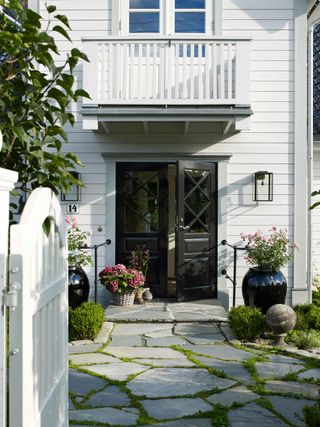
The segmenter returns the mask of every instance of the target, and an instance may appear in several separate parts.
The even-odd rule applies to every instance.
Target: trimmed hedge
[[[238,306],[230,309],[228,315],[230,326],[233,330],[239,339],[245,341],[251,341],[257,339],[266,330],[266,326],[265,317],[262,313],[260,309],[256,308],[252,308],[247,306]]]
[[[83,340],[87,339],[91,340],[95,338],[99,332],[103,323],[104,319],[104,310],[102,306],[93,302],[85,302],[78,307],[74,309],[69,308],[69,341],[78,340]]]

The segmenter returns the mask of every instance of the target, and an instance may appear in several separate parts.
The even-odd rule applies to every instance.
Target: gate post
[[[6,427],[6,364],[6,310],[2,303],[3,291],[7,285],[7,266],[8,244],[9,216],[9,199],[10,193],[18,179],[18,173],[7,169],[0,168],[0,248],[0,301],[1,305],[0,310],[0,427]],[[0,130],[0,152],[2,147],[2,135]]]

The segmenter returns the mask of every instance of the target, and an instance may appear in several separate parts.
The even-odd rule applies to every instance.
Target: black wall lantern
[[[71,184],[71,188],[65,193],[61,193],[61,201],[66,202],[76,202],[81,200],[81,195],[80,186],[75,184]],[[73,177],[79,181],[81,180],[81,174],[75,171],[70,171],[70,173]]]
[[[266,171],[259,171],[253,174],[253,201],[273,201],[273,173]]]

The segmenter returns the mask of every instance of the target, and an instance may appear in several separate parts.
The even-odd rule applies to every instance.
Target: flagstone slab
[[[69,372],[69,391],[70,391],[78,395],[85,395],[93,390],[98,390],[106,386],[107,384],[105,380],[80,372],[70,369]]]
[[[101,406],[106,407],[119,406],[123,406],[130,405],[131,401],[129,397],[116,386],[111,386],[95,394],[88,399],[85,403],[86,405],[93,406]]]
[[[218,334],[207,334],[197,335],[195,334],[190,336],[188,335],[184,336],[185,339],[191,343],[197,345],[208,345],[216,343],[225,341],[225,340],[224,336],[220,333],[216,333]]]
[[[246,403],[260,398],[260,396],[243,386],[241,386],[222,391],[224,392],[214,394],[206,398],[210,402],[213,404],[219,404],[225,406],[231,406],[234,402],[241,403]]]
[[[168,348],[161,348],[139,347],[131,347],[126,346],[122,347],[107,347],[104,351],[109,353],[117,357],[140,358],[153,358],[186,359],[186,356],[179,352]]]
[[[144,333],[143,336],[149,338],[161,338],[174,336],[172,330],[172,325],[170,325],[171,327],[171,329],[167,329],[153,332]]]
[[[190,345],[185,347],[193,352],[198,354],[205,355],[215,357],[220,359],[227,360],[244,361],[255,356],[256,354],[239,349],[238,349],[226,344],[220,345]]]
[[[159,420],[168,419],[180,418],[184,416],[190,416],[202,412],[207,412],[212,410],[212,406],[203,400],[199,398],[192,399],[190,398],[179,398],[175,399],[147,400],[143,400],[142,403],[149,416]]]
[[[287,393],[295,394],[301,396],[313,399],[317,399],[319,396],[319,387],[314,384],[309,384],[290,381],[277,381],[273,380],[275,381],[270,381],[266,382],[265,387],[268,391],[272,391],[273,392],[286,394]]]
[[[111,341],[108,345],[107,347],[120,346],[142,346],[143,342],[141,336],[137,335],[132,335],[134,336],[112,336]]]
[[[95,409],[75,410],[69,411],[69,420],[76,421],[108,423],[109,424],[119,426],[125,426],[135,424],[139,416],[138,414],[129,412],[128,411],[112,408],[97,408]]]
[[[275,363],[271,362],[257,362],[255,365],[258,375],[263,378],[280,378],[290,374],[296,373],[302,370],[303,366],[296,364]]]
[[[283,416],[289,421],[296,426],[301,426],[301,427],[305,426],[303,408],[305,406],[313,406],[315,403],[309,400],[292,398],[287,397],[275,396],[269,396],[268,399],[271,403],[275,410]]]
[[[140,363],[154,366],[155,367],[191,367],[196,365],[189,360],[187,359],[134,359],[133,361],[136,363]]]
[[[119,323],[115,325],[115,326],[112,332],[112,336],[121,336],[128,335],[126,336],[139,335],[156,332],[163,331],[168,331],[172,333],[173,324],[146,323],[132,324],[123,323]]]
[[[320,368],[313,368],[315,369],[310,369],[304,372],[299,374],[298,377],[300,379],[314,379],[315,381],[320,380]]]
[[[198,419],[187,419],[172,421],[161,423],[154,424],[154,426],[159,427],[212,427],[212,420],[210,419],[204,418],[200,418]],[[150,427],[150,425],[146,426],[140,426],[143,427]]]
[[[218,370],[223,372],[230,377],[235,378],[236,380],[245,384],[251,384],[253,381],[250,374],[244,367],[240,362],[225,361],[217,359],[201,356],[195,356],[196,360],[197,360],[207,366]]]
[[[272,413],[266,409],[260,406],[255,403],[250,403],[249,405],[233,410],[229,411],[228,414],[229,425],[232,427],[243,427],[254,426],[273,427],[277,427],[288,426],[282,420]]]
[[[175,327],[173,332],[177,335],[187,336],[196,335],[196,336],[200,335],[215,334],[220,333],[220,329],[216,323],[205,323],[207,324],[200,323],[196,323],[192,322],[194,323],[178,323]]]
[[[146,340],[147,346],[152,347],[168,347],[172,345],[176,345],[183,346],[188,344],[186,341],[178,336],[171,336],[173,337],[146,338]]]
[[[112,380],[123,381],[127,380],[129,376],[150,369],[147,366],[130,362],[125,363],[120,363],[104,364],[94,365],[87,367],[88,371],[104,376]]]
[[[231,380],[219,378],[209,374],[207,370],[203,369],[171,368],[154,368],[139,375],[128,383],[127,386],[135,395],[150,397],[164,397],[190,395],[195,394],[201,391],[208,391],[214,389],[224,389],[230,387],[236,383]]]
[[[265,356],[269,359],[270,362],[278,363],[291,364],[295,364],[304,365],[304,363],[303,361],[296,358],[280,355],[279,354],[273,355],[268,354],[268,355]]]
[[[83,353],[85,354],[71,355],[69,356],[69,360],[72,364],[79,365],[93,364],[106,363],[110,363],[121,362],[121,360],[111,356],[105,354],[97,353],[86,353],[88,354]]]
[[[75,354],[86,353],[95,352],[103,345],[101,344],[85,344],[87,345],[79,344],[75,344],[73,345],[69,345],[68,348],[68,353],[71,354]]]

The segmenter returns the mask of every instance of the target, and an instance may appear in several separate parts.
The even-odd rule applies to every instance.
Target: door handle
[[[190,227],[188,226],[184,226],[180,225],[179,228],[180,231],[184,231],[188,232],[190,229]]]

